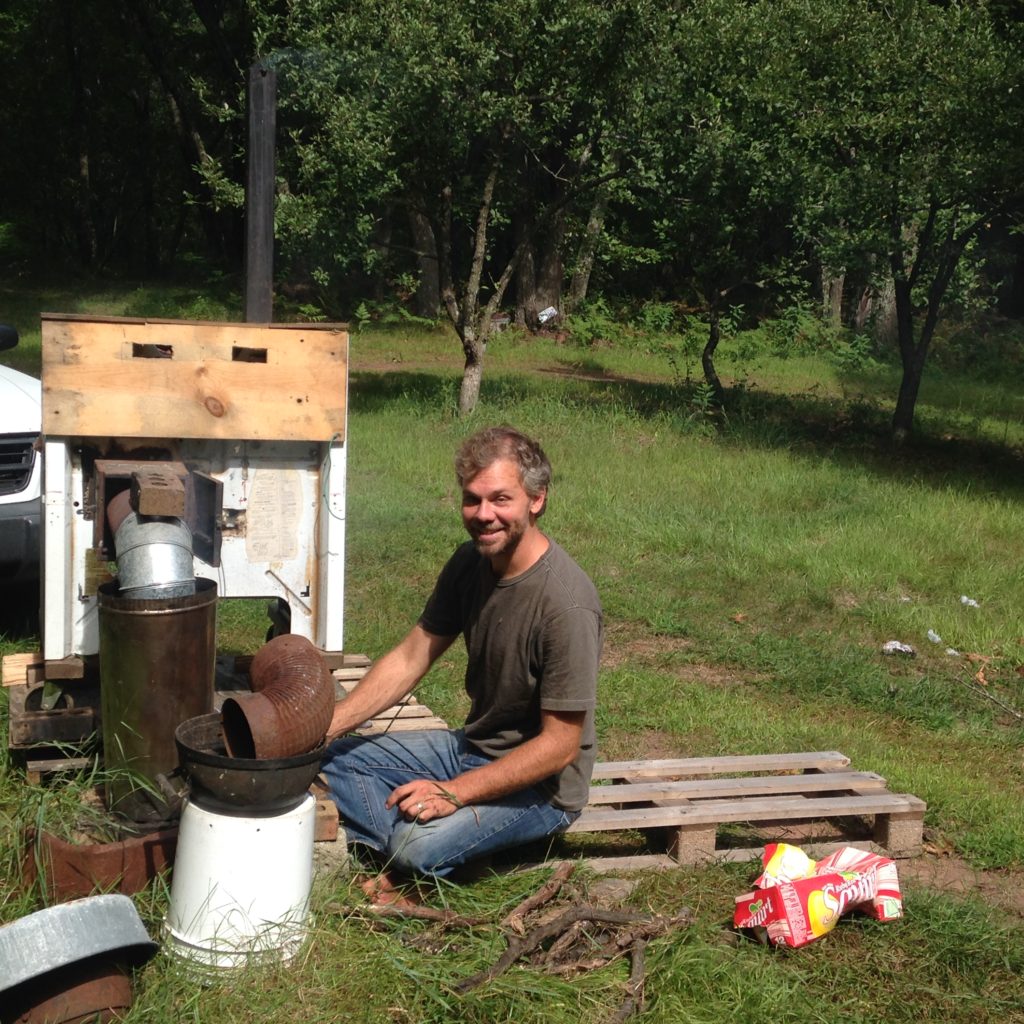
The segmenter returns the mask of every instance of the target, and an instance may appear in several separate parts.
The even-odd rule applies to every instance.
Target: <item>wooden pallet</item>
[[[433,713],[427,706],[420,703],[414,696],[410,695],[402,701],[360,725],[354,732],[359,735],[376,735],[384,733],[417,730],[447,729],[448,725],[446,721]],[[367,660],[365,665],[341,668],[334,671],[336,693],[339,699],[351,691],[369,669],[371,663]]]
[[[718,860],[744,860],[759,856],[763,846],[742,849],[728,848],[719,843],[721,827],[729,823],[756,823],[768,842],[787,839],[787,830],[811,821],[826,821],[843,826],[843,819],[873,818],[872,840],[853,839],[814,845],[819,854],[845,845],[879,848],[896,858],[911,857],[921,850],[925,803],[913,795],[890,793],[883,778],[872,772],[849,770],[850,759],[840,752],[822,752],[600,763],[596,766],[587,807],[567,831],[572,834],[638,830],[648,835],[661,834],[667,841],[668,854],[593,859],[592,866],[602,870],[693,865]]]

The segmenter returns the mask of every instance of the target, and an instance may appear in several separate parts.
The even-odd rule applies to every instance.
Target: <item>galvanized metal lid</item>
[[[99,955],[118,953],[118,958],[128,965],[137,966],[152,958],[159,945],[150,938],[131,899],[121,893],[89,897],[41,910],[0,928],[0,993],[65,966]]]

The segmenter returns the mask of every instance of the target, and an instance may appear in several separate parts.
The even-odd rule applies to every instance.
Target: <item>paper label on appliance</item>
[[[253,475],[252,484],[247,504],[246,527],[246,557],[249,562],[283,562],[292,560],[297,556],[302,492],[300,474],[297,470],[258,470]]]

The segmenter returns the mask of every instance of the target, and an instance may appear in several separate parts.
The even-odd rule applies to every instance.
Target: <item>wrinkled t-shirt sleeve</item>
[[[597,677],[602,645],[601,615],[593,609],[579,606],[561,612],[546,623],[541,636],[541,661],[543,673],[540,683],[540,704],[542,709],[554,711],[574,711],[587,710],[595,706]]]

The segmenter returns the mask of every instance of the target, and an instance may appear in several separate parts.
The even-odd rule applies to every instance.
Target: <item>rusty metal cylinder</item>
[[[179,763],[174,731],[182,721],[213,711],[216,658],[217,583],[208,579],[196,580],[196,593],[192,596],[145,600],[121,596],[116,580],[99,589],[100,674],[102,727],[107,807],[130,821],[156,824],[174,817],[161,792],[161,779],[174,771]]]
[[[293,634],[283,634],[269,641],[254,656],[250,670],[250,685],[255,692],[225,699],[222,709],[223,733],[228,753],[233,757],[260,759],[290,757],[311,751],[322,743],[332,718],[335,699],[333,678],[322,653],[306,638]]]

